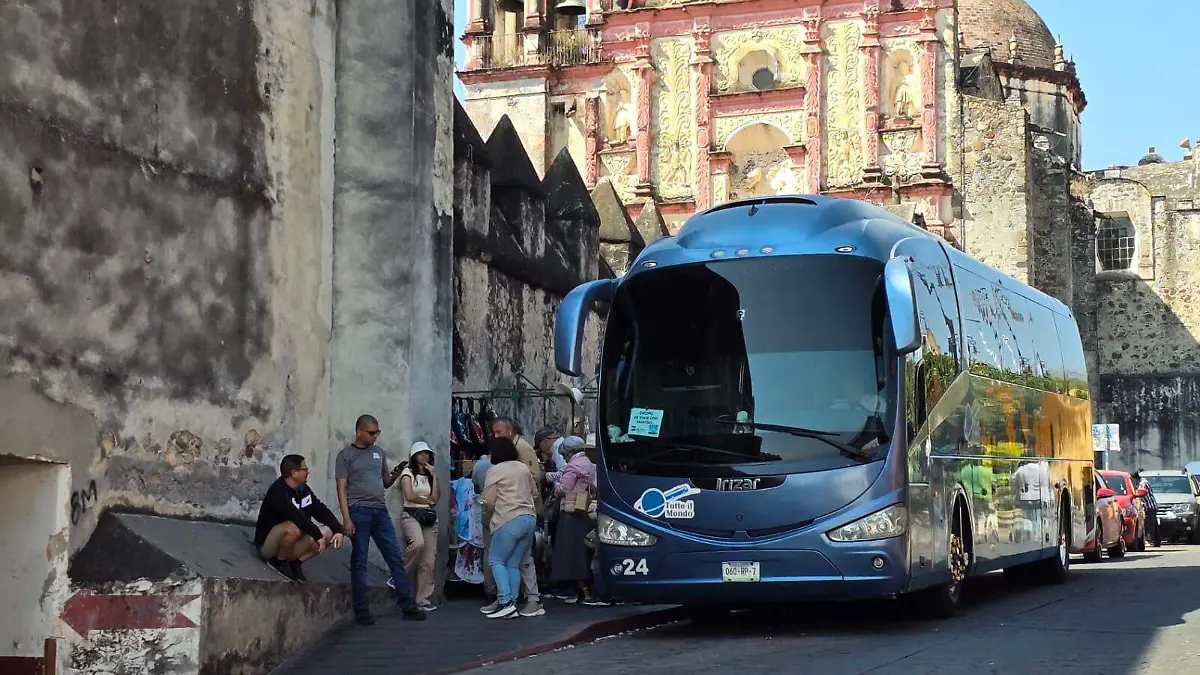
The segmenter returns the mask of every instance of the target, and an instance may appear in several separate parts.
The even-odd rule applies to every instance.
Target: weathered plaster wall
[[[55,621],[65,601],[69,585],[67,581],[67,532],[69,523],[62,499],[70,492],[69,469],[63,464],[0,458],[0,509],[8,523],[0,553],[0,594],[9,610],[0,614],[0,643],[6,656],[41,656],[44,638],[55,634]]]
[[[126,612],[134,616],[143,605],[137,598],[148,596],[164,599],[159,616],[171,623],[171,627],[115,630],[91,630],[72,641],[70,649],[70,673],[104,673],[108,675],[197,675],[199,671],[199,655],[203,632],[201,625],[203,585],[200,579],[171,578],[163,580],[142,579],[126,582],[116,582],[92,586],[82,592],[119,597],[129,603]]]
[[[332,18],[327,0],[302,5],[281,0],[215,0],[184,12],[160,2],[5,3],[0,13],[0,123],[0,386],[0,424],[8,433],[6,451],[70,462],[73,489],[62,507],[71,519],[70,550],[83,546],[102,506],[120,503],[178,513],[249,516],[283,452],[324,453],[327,439],[325,363],[329,338],[329,260],[332,69]],[[324,461],[313,461],[315,481],[323,478]]]
[[[1016,104],[964,96],[963,168],[964,172],[961,189],[964,225],[964,248],[967,253],[1023,282],[1029,281],[1029,227],[1031,207],[1028,191],[1030,171],[1025,109]]]
[[[1200,235],[1200,212],[1194,208],[1200,196],[1200,161],[1190,160],[1104,172],[1094,175],[1088,192],[1097,213],[1127,212],[1137,231],[1134,265],[1130,271],[1097,273],[1098,397],[1098,421],[1120,424],[1122,453],[1119,462],[1127,468],[1176,468],[1200,458],[1200,337]]]
[[[355,419],[364,412],[376,415],[384,432],[380,442],[394,465],[417,439],[432,445],[442,481],[448,481],[452,299],[453,161],[453,0],[362,0],[338,4],[336,131],[338,141],[334,185],[333,332],[327,444],[337,450],[353,438]],[[388,491],[392,514],[402,513],[399,490]],[[449,498],[439,504],[441,522],[449,520]],[[438,560],[444,559],[446,528],[442,528]],[[446,566],[435,566],[440,576]]]
[[[596,278],[599,272],[600,222],[588,192],[570,154],[564,150],[559,154],[543,181],[537,178],[514,124],[506,118],[499,122],[486,146],[465,112],[460,111],[456,118],[453,388],[459,392],[528,387],[530,382],[540,389],[551,389],[564,378],[555,370],[553,350],[554,317],[562,297],[577,284]],[[569,425],[571,409],[565,398],[548,403],[539,398],[495,399],[494,409],[522,423],[528,436],[544,423],[553,423],[564,429]],[[584,372],[592,372],[598,359],[599,318],[589,323]]]
[[[539,177],[544,177],[552,159],[547,148],[547,141],[550,137],[551,111],[549,100],[550,86],[546,77],[536,77],[526,79],[480,83],[468,87],[464,106],[472,121],[484,138],[489,138],[501,118],[507,116],[515,126]]]

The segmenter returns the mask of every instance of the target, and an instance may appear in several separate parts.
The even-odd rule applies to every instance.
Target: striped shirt
[[[1147,510],[1157,510],[1157,503],[1152,489],[1147,479],[1143,477],[1141,477],[1137,488],[1146,490],[1146,495],[1144,498],[1144,505]]]

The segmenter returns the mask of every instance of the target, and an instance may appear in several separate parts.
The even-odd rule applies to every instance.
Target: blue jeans
[[[351,571],[352,596],[355,613],[369,612],[369,601],[367,593],[368,552],[370,541],[374,540],[389,568],[401,607],[407,609],[415,606],[396,533],[388,511],[385,507],[350,507],[350,517],[355,529],[352,539]]]
[[[520,586],[521,563],[526,553],[532,547],[536,521],[533,515],[522,515],[514,518],[492,533],[489,558],[497,588],[498,598],[501,605],[514,601]]]

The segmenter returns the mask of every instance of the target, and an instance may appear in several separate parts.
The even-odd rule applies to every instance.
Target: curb
[[[587,623],[580,623],[568,629],[557,637],[546,642],[455,666],[428,672],[421,675],[453,675],[505,662],[517,660],[545,653],[629,631],[645,629],[684,619],[688,616],[682,607],[674,606],[663,609],[651,610],[631,615]]]

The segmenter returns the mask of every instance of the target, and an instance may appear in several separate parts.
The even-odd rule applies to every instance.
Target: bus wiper
[[[866,462],[871,459],[872,453],[858,449],[854,447],[831,438],[839,435],[838,433],[791,426],[752,422],[740,422],[731,419],[727,416],[721,416],[715,419],[718,423],[743,425],[751,428],[790,434],[796,436],[816,439],[837,448],[842,455],[860,462]]]
[[[667,444],[670,446],[637,458],[637,461],[649,461],[683,451],[690,451],[701,452],[743,459],[756,459],[757,456],[723,449],[691,444],[659,441],[656,443]]]

